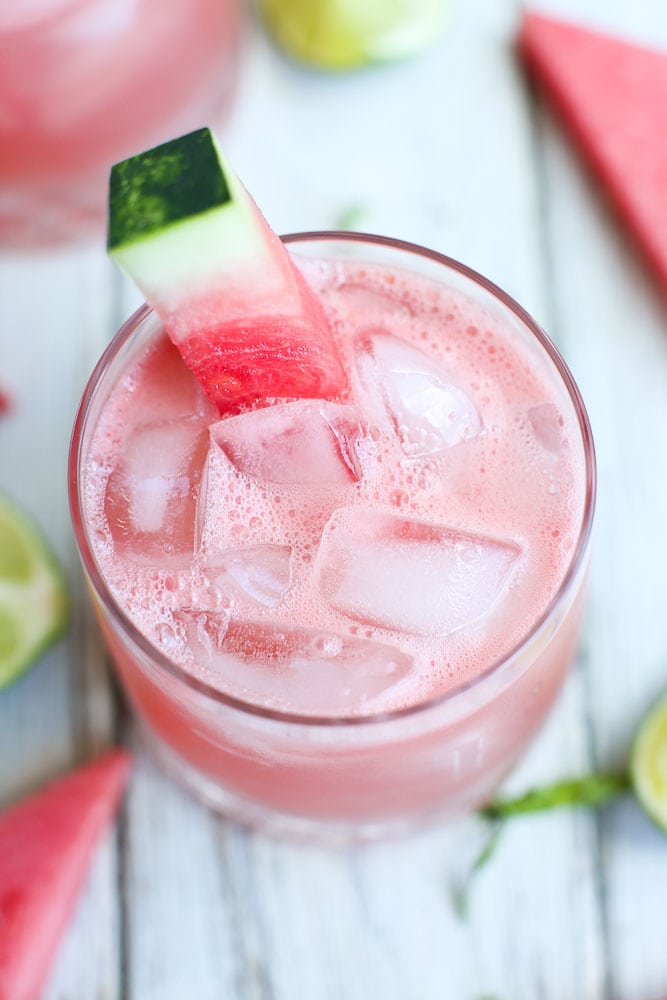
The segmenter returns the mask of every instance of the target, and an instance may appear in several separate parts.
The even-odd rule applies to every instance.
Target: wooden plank
[[[666,534],[667,470],[658,430],[667,421],[667,342],[664,337],[664,307],[628,240],[556,134],[552,136],[549,170],[553,198],[554,258],[561,318],[559,325],[591,415],[599,456],[600,488],[592,578],[587,654],[588,693],[596,761],[603,767],[623,764],[638,719],[665,684],[666,649],[662,598]],[[663,846],[627,807],[612,811],[601,820],[601,889],[608,909],[610,974],[620,996],[643,997],[667,987],[663,929],[667,886]],[[567,246],[587,246],[587,253],[574,258]]]
[[[667,462],[661,429],[667,424],[667,342],[665,338],[665,298],[652,281],[627,232],[622,229],[577,154],[547,113],[543,114],[543,127],[549,211],[550,253],[553,261],[559,333],[589,408],[598,450],[600,486],[591,588],[591,603],[586,648],[588,700],[595,760],[601,766],[622,766],[639,718],[666,684],[667,647],[662,596],[667,535],[664,513],[667,508]],[[664,995],[667,990],[665,935],[667,884],[664,838],[652,829],[631,800],[601,815],[598,836],[599,895],[605,910],[607,997],[637,1000]],[[600,29],[624,34],[644,44],[667,46],[667,23],[662,3],[587,4],[587,21]],[[576,17],[575,5],[566,1],[546,6]]]
[[[2,727],[2,736],[19,766],[4,771],[0,793],[7,798],[19,793],[24,787],[60,770],[70,761],[68,746],[76,742],[79,754],[83,752],[85,740],[73,740],[65,726],[75,720],[77,702],[84,705],[77,677],[81,634],[89,629],[80,610],[78,564],[73,546],[66,492],[66,459],[75,410],[87,373],[109,335],[107,314],[110,307],[107,264],[102,255],[86,250],[3,259],[0,274],[0,320],[4,331],[1,362],[2,378],[15,402],[11,414],[4,418],[0,439],[0,477],[3,487],[36,518],[66,568],[72,589],[72,625],[66,640],[8,694],[1,707],[7,712],[7,724]],[[90,751],[106,742],[110,729],[108,703],[103,694],[97,736],[90,738]],[[53,748],[53,726],[62,729],[63,754],[45,752],[45,746]],[[16,712],[23,716],[17,731],[10,734],[9,718]],[[25,713],[37,712],[32,722]],[[72,711],[66,708],[66,698],[70,698]]]
[[[516,15],[513,0],[453,5],[449,28],[441,43],[418,59],[349,74],[317,74],[281,58],[259,31],[249,39],[240,103],[224,139],[235,166],[277,232],[333,228],[349,207],[359,207],[359,228],[421,243],[465,261],[522,298],[526,307],[541,313],[543,290],[538,229],[536,225],[537,191],[530,169],[532,150],[523,81],[511,51]]]
[[[124,838],[125,855],[123,881],[126,950],[123,997],[175,1000],[190,996],[203,1000],[242,996],[245,985],[234,944],[237,939],[239,915],[223,896],[223,881],[216,833],[219,820],[180,790],[141,754],[127,805]]]

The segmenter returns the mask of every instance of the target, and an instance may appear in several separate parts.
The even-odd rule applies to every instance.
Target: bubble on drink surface
[[[277,484],[344,485],[358,480],[361,474],[356,446],[363,433],[355,407],[318,400],[300,400],[295,402],[276,405],[219,421],[211,427],[211,438],[240,472],[258,480]]]
[[[562,450],[564,420],[557,406],[552,403],[543,403],[530,408],[527,413],[529,425],[534,436],[543,449],[552,455],[558,456]]]
[[[159,622],[156,629],[156,634],[159,644],[167,650],[170,651],[174,650],[177,646],[177,635],[172,625],[165,622]]]
[[[336,510],[325,527],[315,565],[315,576],[318,588],[331,607],[358,622],[422,636],[444,636],[478,622],[491,612],[506,593],[522,550],[513,543],[369,509],[349,507]]]
[[[229,611],[234,605],[234,599],[228,588],[221,587],[205,575],[198,566],[191,566],[176,574],[176,586],[174,590],[163,591],[163,599],[173,608],[178,610]]]
[[[262,544],[228,549],[207,554],[201,561],[202,572],[212,584],[226,592],[230,591],[241,598],[271,608],[278,606],[292,583],[292,549],[289,545],[271,544]]]
[[[407,302],[388,290],[378,288],[367,283],[347,281],[337,287],[339,306],[346,310],[352,323],[358,322],[358,317],[362,316],[366,325],[376,314],[378,321],[385,322],[392,319],[407,319],[413,315],[413,310]]]
[[[115,549],[125,557],[133,561],[158,564],[194,556],[197,496],[208,449],[208,433],[200,420],[173,420],[153,422],[134,428],[126,439],[124,448],[108,479],[105,496],[105,514]]]
[[[371,330],[359,335],[355,342],[357,369],[366,388],[380,393],[386,413],[398,436],[404,453],[413,458],[437,453],[478,435],[482,428],[482,422],[475,406],[464,390],[454,383],[443,368],[423,352],[384,330]]]
[[[228,623],[213,662],[218,684],[236,694],[267,705],[287,705],[293,712],[320,713],[362,711],[372,707],[373,701],[403,680],[413,668],[412,656],[388,644],[310,628],[274,626],[268,623],[235,620]]]

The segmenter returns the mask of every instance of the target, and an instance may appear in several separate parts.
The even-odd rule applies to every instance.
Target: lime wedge
[[[63,630],[67,616],[67,597],[63,575],[54,558],[36,527],[4,497],[0,496],[0,689],[19,677]]]
[[[653,821],[667,833],[667,696],[654,706],[642,722],[634,742],[631,757],[631,775],[636,796],[643,808]]]
[[[261,7],[267,24],[278,43],[294,58],[321,69],[339,70],[403,58],[416,54],[433,43],[440,34],[444,21],[446,0],[262,0]]]

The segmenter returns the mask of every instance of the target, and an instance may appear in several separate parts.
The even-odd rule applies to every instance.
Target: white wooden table
[[[453,0],[450,27],[438,48],[417,61],[349,76],[326,77],[298,70],[277,55],[253,23],[249,27],[240,96],[225,139],[232,160],[278,232],[334,227],[346,210],[359,206],[361,228],[427,244],[473,265],[515,295],[550,331],[570,364],[587,402],[598,446],[600,491],[587,628],[579,660],[544,731],[508,785],[513,790],[593,768],[621,765],[638,718],[667,683],[666,565],[667,561],[667,304],[576,153],[517,65],[511,46],[519,12],[517,0]],[[46,993],[47,1000],[478,1000],[656,1000],[667,995],[667,842],[627,799],[600,813],[557,813],[515,822],[476,887],[469,919],[463,923],[452,910],[449,887],[480,833],[476,820],[401,842],[335,854],[270,841],[211,815],[166,779],[139,749],[132,784],[116,830],[105,840]],[[0,806],[118,739],[134,746],[133,727],[112,682],[81,581],[66,508],[65,458],[75,406],[92,364],[137,299],[95,247],[0,259],[0,381],[16,398],[15,412],[0,422],[0,484],[37,516],[68,568],[74,607],[70,633],[27,677],[0,696]],[[545,0],[541,8],[667,48],[665,0]]]

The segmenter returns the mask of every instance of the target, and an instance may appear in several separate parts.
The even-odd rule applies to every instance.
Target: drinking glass
[[[582,510],[566,571],[551,600],[513,648],[496,662],[480,662],[474,675],[454,688],[403,708],[381,714],[312,716],[274,709],[231,696],[186,671],[140,632],[114,597],[95,557],[86,507],[84,470],[92,435],[110,391],[161,328],[158,317],[145,305],[123,325],[99,362],[84,393],[73,432],[69,468],[71,512],[81,559],[102,629],[122,683],[141,723],[148,743],[165,769],[211,806],[239,820],[276,832],[335,842],[371,838],[408,829],[433,818],[461,813],[485,802],[529,743],[553,702],[575,653],[581,622],[595,494],[595,458],[590,426],[579,391],[561,355],[533,319],[509,296],[472,270],[435,252],[403,242],[360,234],[316,233],[284,237],[293,256],[362,261],[416,273],[460,291],[513,328],[571,411],[578,434],[571,447],[582,449]]]

